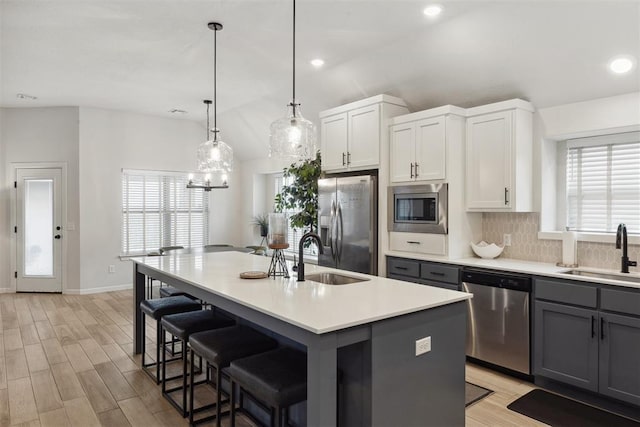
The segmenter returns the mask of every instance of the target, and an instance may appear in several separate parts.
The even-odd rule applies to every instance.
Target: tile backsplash
[[[512,246],[506,247],[501,257],[551,263],[556,263],[562,261],[562,240],[540,240],[537,236],[539,225],[539,213],[483,213],[482,224],[482,235],[484,240],[490,243],[502,244],[504,234],[511,234]],[[620,269],[620,263],[621,251],[615,249],[615,245],[611,244],[579,241],[577,245],[577,257],[579,266],[609,269]],[[640,245],[628,245],[629,256],[630,260],[640,260]],[[640,271],[633,267],[631,271]]]

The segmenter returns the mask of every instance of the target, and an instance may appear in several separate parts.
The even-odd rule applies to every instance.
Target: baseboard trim
[[[11,288],[0,288],[0,293],[15,293],[15,289]]]
[[[130,284],[123,284],[119,285],[107,286],[91,288],[71,289],[67,289],[63,291],[64,294],[75,295],[79,295],[94,294],[99,293],[116,291],[132,289],[134,285]]]

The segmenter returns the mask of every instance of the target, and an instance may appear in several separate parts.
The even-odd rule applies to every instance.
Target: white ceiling
[[[640,90],[638,66],[629,75],[615,76],[607,71],[607,61],[617,54],[630,54],[640,61],[640,1],[439,1],[446,9],[437,19],[428,19],[421,13],[429,0],[297,0],[297,94],[305,116],[317,122],[318,111],[383,92],[406,99],[412,112],[449,103],[465,107],[516,97],[531,100],[537,108],[621,94]],[[266,157],[269,123],[283,114],[291,95],[291,0],[1,0],[0,105],[8,107],[59,106],[89,106],[175,117],[167,112],[174,107],[189,111],[181,118],[203,121],[206,113],[201,100],[212,97],[213,34],[205,25],[212,20],[225,24],[218,36],[218,123],[224,140],[234,147],[238,159]],[[308,60],[321,56],[327,63],[321,70],[314,70]],[[38,96],[36,101],[16,99],[17,92]]]

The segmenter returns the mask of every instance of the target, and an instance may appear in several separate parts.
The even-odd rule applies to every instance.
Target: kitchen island
[[[463,426],[465,421],[464,413],[466,312],[466,301],[470,294],[355,273],[308,265],[306,275],[330,271],[366,280],[361,282],[340,286],[323,284],[311,281],[297,282],[295,277],[273,279],[243,280],[238,277],[242,271],[268,270],[270,258],[233,252],[175,255],[133,259],[135,353],[141,352],[141,328],[142,314],[138,306],[145,297],[145,275],[179,288],[239,318],[272,332],[283,341],[298,344],[307,351],[308,387],[306,407],[307,426],[359,425],[364,426],[423,426],[432,425]],[[428,337],[430,343],[421,342],[421,351],[430,350],[416,357],[418,341]]]

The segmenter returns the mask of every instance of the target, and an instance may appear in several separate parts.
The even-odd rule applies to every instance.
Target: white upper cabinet
[[[342,113],[330,116],[321,119],[321,124],[322,146],[321,150],[322,156],[322,168],[328,170],[342,168],[346,162],[346,157],[345,148],[347,145],[348,136],[347,113]]]
[[[390,183],[397,183],[423,181],[441,181],[447,179],[447,152],[450,139],[456,138],[456,144],[462,136],[458,125],[454,125],[448,131],[448,121],[452,117],[456,117],[464,123],[465,109],[449,105],[393,118],[390,122]]]
[[[401,99],[385,95],[380,95],[331,109],[320,113],[322,167],[323,171],[335,172],[370,169],[378,168],[380,163],[380,151],[384,140],[385,145],[387,140],[386,127],[387,118],[407,112],[405,103]]]
[[[468,211],[530,212],[532,208],[532,116],[534,109],[530,103],[520,100],[511,100],[469,109],[466,125],[466,203]]]
[[[416,181],[442,180],[446,179],[446,131],[445,116],[390,126],[391,137],[390,160],[391,160],[390,175],[392,183]]]

